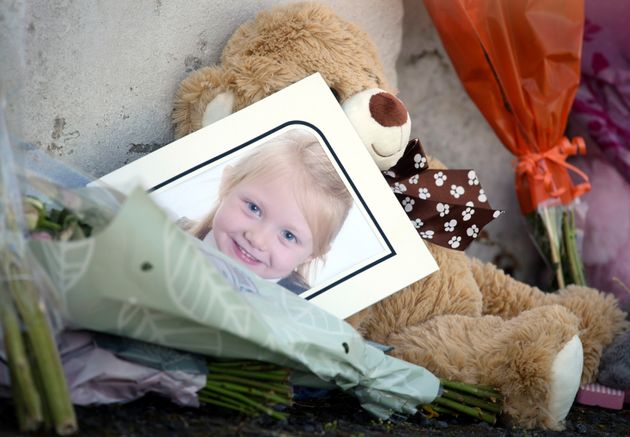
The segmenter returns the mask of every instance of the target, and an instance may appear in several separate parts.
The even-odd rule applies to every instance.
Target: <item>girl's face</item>
[[[221,202],[216,212],[212,226],[215,240],[220,251],[249,268],[264,279],[279,279],[288,275],[297,267],[312,258],[313,250],[313,236],[306,220],[298,204],[289,181],[282,178],[260,178],[238,184]]]

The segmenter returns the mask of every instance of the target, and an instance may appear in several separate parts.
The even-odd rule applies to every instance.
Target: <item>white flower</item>
[[[391,178],[396,177],[396,173],[390,170],[388,170],[384,172],[384,175],[387,176],[391,177],[393,177]]]
[[[395,182],[394,186],[392,189],[394,193],[396,193],[401,194],[407,190],[406,186],[403,184],[399,182]]]
[[[414,157],[414,164],[416,169],[425,167],[427,161],[425,157],[420,154],[416,154]]]
[[[450,193],[453,197],[457,199],[458,198],[466,192],[462,186],[458,186],[453,184],[454,185],[451,185]]]
[[[412,211],[414,203],[416,202],[413,199],[409,197],[405,197],[405,199],[403,199],[401,203],[404,208],[406,212],[408,212]]]
[[[436,209],[438,213],[439,211],[440,217],[444,217],[444,216],[449,214],[449,210],[450,206],[447,204],[439,203],[436,205]]]
[[[474,208],[468,207],[462,212],[463,220],[466,221],[467,221],[471,219],[472,215],[474,215],[475,211]]]
[[[474,224],[466,230],[467,235],[473,238],[477,238],[479,232],[479,228]]]
[[[483,189],[480,189],[478,198],[479,202],[483,202],[482,203],[487,201],[487,198]]]
[[[446,232],[453,232],[457,224],[457,220],[453,219],[449,221],[444,223],[444,228]]]
[[[416,229],[417,229],[423,226],[423,224],[424,224],[420,218],[416,218],[415,220],[411,220],[412,223]]]
[[[425,239],[432,239],[435,231],[429,230],[426,231],[422,231],[420,232],[420,236]]]
[[[453,236],[448,242],[449,245],[454,249],[455,249],[460,246],[461,238],[460,236]]]
[[[413,184],[417,184],[418,180],[419,180],[419,176],[418,175],[414,175],[410,178],[409,179],[409,183]]]
[[[439,173],[434,174],[435,184],[438,186],[442,186],[444,183],[445,180],[446,182],[447,176],[441,171],[437,172]]]
[[[468,173],[468,184],[471,185],[479,185],[479,181],[476,174],[474,170],[470,170]]]
[[[425,200],[431,197],[431,195],[427,188],[423,187],[420,187],[418,191],[419,198]]]

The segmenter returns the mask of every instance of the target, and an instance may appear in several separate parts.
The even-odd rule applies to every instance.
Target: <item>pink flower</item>
[[[34,232],[30,234],[30,238],[36,240],[51,240],[53,239],[51,235],[47,232],[43,231],[37,231],[39,232]]]

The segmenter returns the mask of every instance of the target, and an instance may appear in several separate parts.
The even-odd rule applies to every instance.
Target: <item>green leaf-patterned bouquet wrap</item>
[[[286,366],[353,393],[367,410],[381,418],[387,418],[393,413],[414,414],[417,406],[430,403],[438,394],[440,381],[425,369],[389,356],[368,344],[350,325],[274,283],[267,281],[240,267],[212,247],[207,247],[177,227],[143,190],[138,189],[130,195],[112,221],[101,231],[89,238],[72,241],[31,240],[31,248],[58,287],[65,317],[72,326],[116,334],[214,357],[252,359]]]

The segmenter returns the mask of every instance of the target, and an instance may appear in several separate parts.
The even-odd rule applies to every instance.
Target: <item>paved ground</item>
[[[377,420],[362,410],[353,398],[343,395],[337,395],[322,399],[299,402],[289,410],[291,414],[288,420],[280,422],[265,417],[251,418],[227,411],[206,407],[198,409],[178,407],[165,400],[155,397],[149,397],[121,406],[84,407],[77,410],[81,430],[80,435],[93,436],[185,436],[209,435],[216,436],[308,436],[313,435],[376,436],[384,435],[407,436],[425,435],[466,437],[477,436],[589,436],[630,436],[630,408],[618,411],[575,405],[568,418],[566,430],[560,433],[537,430],[526,430],[499,425],[491,426],[466,420],[440,418],[428,420],[419,415],[405,421],[385,422]],[[10,404],[6,401],[0,401],[0,436],[18,435]]]

